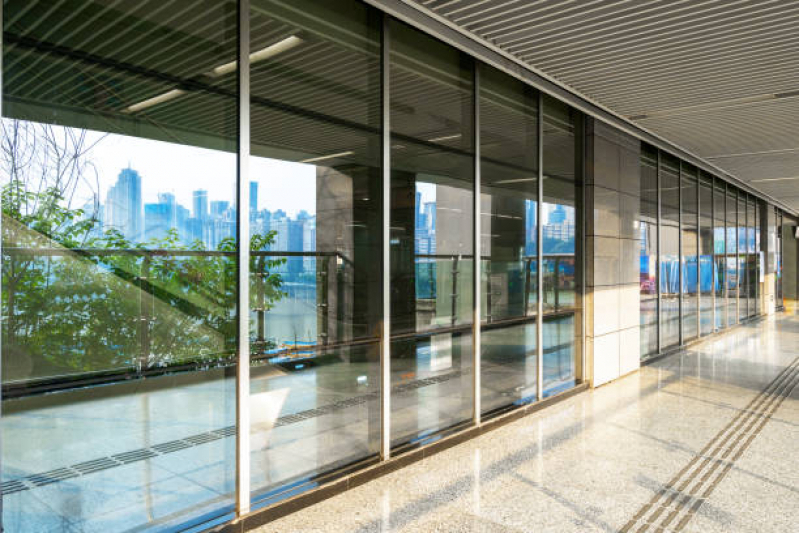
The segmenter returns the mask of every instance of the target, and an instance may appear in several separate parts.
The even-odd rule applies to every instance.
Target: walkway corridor
[[[782,316],[747,325],[644,367],[640,372],[581,395],[261,528],[260,532],[538,532],[586,531],[663,532],[794,532],[799,528],[799,317]]]

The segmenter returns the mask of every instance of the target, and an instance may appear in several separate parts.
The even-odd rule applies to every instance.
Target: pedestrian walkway
[[[636,532],[798,532],[799,526],[799,316],[779,316],[745,325],[646,366],[641,371],[576,397],[262,527],[259,532],[528,532],[613,531]]]

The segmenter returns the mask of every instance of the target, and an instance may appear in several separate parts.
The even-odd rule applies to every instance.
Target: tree
[[[86,135],[74,132],[59,134],[53,127],[17,121],[3,121],[2,168],[8,178],[2,187],[2,281],[3,347],[4,382],[58,375],[174,366],[189,363],[209,366],[229,363],[236,350],[237,256],[235,239],[224,239],[214,251],[207,251],[201,241],[182,246],[176,230],[170,230],[164,238],[133,244],[115,229],[102,232],[97,219],[97,194],[92,213],[72,205],[77,185],[97,176],[90,161]],[[250,269],[263,275],[252,282],[253,307],[269,308],[285,296],[282,278],[276,271],[285,260],[252,256]],[[274,242],[275,232],[251,236],[251,251],[265,250]],[[267,340],[258,345],[259,350],[271,348]]]

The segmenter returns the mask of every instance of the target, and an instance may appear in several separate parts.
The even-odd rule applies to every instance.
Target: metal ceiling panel
[[[631,0],[401,0],[430,17],[442,18],[479,41],[499,50],[597,104],[729,173],[763,194],[778,199],[795,212],[799,212],[799,53],[799,3],[780,0],[657,0],[642,2]]]

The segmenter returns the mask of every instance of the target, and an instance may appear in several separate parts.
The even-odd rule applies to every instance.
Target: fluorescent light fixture
[[[299,161],[299,163],[311,163],[316,162],[353,155],[354,153],[352,150],[333,154],[310,158],[303,160]]]
[[[138,103],[128,106],[124,111],[127,113],[134,113],[156,105],[170,101],[178,97],[183,95],[186,91],[179,89],[173,89],[166,92]]]
[[[461,138],[462,134],[454,134],[456,135],[451,135],[439,137],[428,139],[428,142],[439,142],[448,140],[452,140]]]
[[[493,183],[494,185],[503,184],[510,184],[515,183],[530,182],[535,181],[538,179],[534,177],[532,178],[523,178],[503,180],[500,180]],[[491,183],[487,183],[488,186],[492,185]]]
[[[795,176],[797,177],[786,177],[770,178],[766,178],[751,180],[752,183],[770,182],[775,181],[799,180],[799,176]]]
[[[262,49],[251,53],[249,57],[251,65],[252,64],[268,59],[297,46],[303,41],[300,38],[292,35],[284,39]],[[233,61],[214,68],[206,74],[212,77],[219,77],[233,72],[237,70],[237,61]]]

